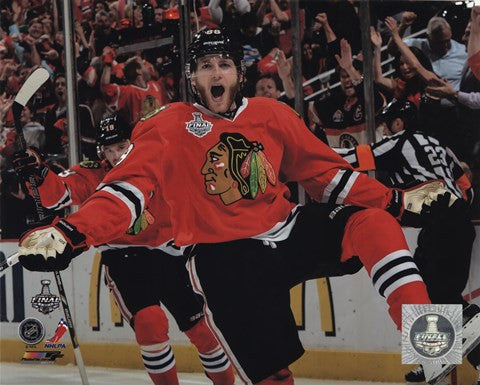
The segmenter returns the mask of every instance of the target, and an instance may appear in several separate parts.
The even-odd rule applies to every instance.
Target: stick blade
[[[49,78],[49,74],[47,70],[43,68],[38,68],[33,72],[32,72],[23,85],[14,100],[16,102],[24,107],[35,93]]]

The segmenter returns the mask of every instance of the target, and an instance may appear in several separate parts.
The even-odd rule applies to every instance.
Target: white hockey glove
[[[85,242],[85,236],[76,230],[76,228],[63,219],[57,217],[51,224],[44,226],[38,227],[27,232],[22,236],[19,242],[19,260],[23,267],[31,271],[58,271],[66,269],[70,263],[71,259],[78,255],[88,248]]]
[[[387,209],[402,225],[416,227],[423,227],[426,223],[426,219],[430,212],[429,207],[440,198],[444,202],[448,201],[448,207],[452,205],[458,198],[445,190],[443,181],[438,180],[433,181],[427,181],[406,189],[392,188],[392,198],[389,206]]]

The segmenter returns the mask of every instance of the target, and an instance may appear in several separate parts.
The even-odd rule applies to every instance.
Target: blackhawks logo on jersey
[[[207,193],[211,195],[219,195],[221,200],[225,205],[229,205],[243,198],[250,199],[255,199],[259,192],[265,193],[268,183],[272,185],[276,185],[276,175],[274,170],[263,151],[264,149],[260,143],[248,141],[243,135],[236,133],[222,133],[220,136],[220,141],[207,152],[206,156],[206,160],[202,168],[201,172],[204,177],[204,181]]]
[[[150,212],[146,209],[145,209],[142,214],[138,217],[132,226],[127,230],[126,234],[132,235],[136,235],[142,231],[143,231],[150,225],[154,223],[154,218]]]
[[[168,105],[161,107],[159,102],[157,98],[153,95],[147,95],[143,101],[142,104],[142,110],[140,114],[141,116],[139,120],[144,121],[154,116],[165,109],[168,108]]]

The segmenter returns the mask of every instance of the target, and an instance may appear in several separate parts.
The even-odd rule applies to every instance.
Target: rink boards
[[[293,289],[291,295],[292,309],[296,318],[300,337],[307,352],[293,367],[296,374],[303,377],[381,381],[399,381],[408,367],[400,365],[400,334],[389,317],[384,300],[375,291],[363,268],[357,275],[336,278],[312,280]],[[131,328],[124,322],[104,283],[99,254],[94,248],[75,259],[72,265],[62,275],[84,361],[89,365],[142,368],[142,364]],[[52,295],[59,296],[52,273],[30,273],[15,265],[0,280],[0,361],[20,362],[25,351],[59,351],[65,356],[56,360],[59,364],[74,362],[69,336],[65,334],[56,345],[45,345],[45,341],[54,335],[58,324],[64,313],[60,307],[44,315],[32,305],[37,302],[42,291],[42,280],[50,280],[48,287]],[[187,339],[178,329],[170,314],[170,336],[178,366],[181,371],[202,371],[196,352],[189,344]],[[464,294],[473,302],[480,304],[480,224],[476,224],[477,237],[474,246],[469,282]],[[38,318],[45,327],[45,339],[34,347],[27,346],[18,336],[18,328],[21,321],[28,317]],[[7,256],[16,251],[16,242],[2,241],[1,252]],[[417,230],[404,229],[410,248],[415,248]]]

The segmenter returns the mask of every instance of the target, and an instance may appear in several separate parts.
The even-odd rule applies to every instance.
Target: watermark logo
[[[48,314],[52,312],[60,306],[60,300],[58,296],[51,294],[49,284],[50,286],[51,281],[46,279],[41,281],[42,286],[41,293],[34,296],[31,300],[32,307],[36,309],[43,314]]]
[[[44,345],[45,348],[66,348],[66,345],[63,343],[58,343],[58,342],[68,330],[68,327],[66,323],[63,319],[61,319],[58,324],[54,335],[49,339],[47,339]]]
[[[402,305],[402,364],[420,364],[424,363],[447,364],[461,364],[462,360],[462,305],[446,305],[431,304],[427,305]]]
[[[34,318],[26,318],[21,322],[19,326],[18,333],[20,337],[26,344],[30,345],[34,345],[40,342],[44,339],[45,335],[45,329],[43,324],[38,319]]]
[[[23,356],[21,360],[22,363],[33,364],[53,364],[57,358],[60,358],[64,356],[60,351],[26,351]]]

